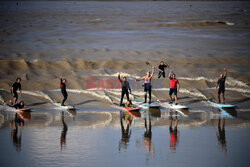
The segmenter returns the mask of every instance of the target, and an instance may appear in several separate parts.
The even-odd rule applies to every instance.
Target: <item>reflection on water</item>
[[[175,151],[178,143],[179,142],[180,134],[179,130],[177,129],[178,125],[177,112],[175,111],[170,111],[169,122],[169,126],[170,138],[169,151]],[[173,126],[173,119],[174,121],[174,129]],[[175,112],[175,116],[173,116],[174,114]]]
[[[144,134],[144,145],[147,151],[147,152],[151,152],[152,150],[152,155],[154,158],[154,146],[152,142],[152,131],[151,120],[151,116],[148,111],[147,114],[144,119],[144,125],[145,129]]]
[[[12,141],[14,146],[15,147],[17,152],[21,152],[21,148],[22,134],[22,127],[24,126],[25,122],[26,121],[31,119],[31,115],[30,112],[18,112],[16,113],[15,114],[14,119],[10,121],[10,126],[12,127],[11,136]]]
[[[0,129],[0,162],[14,166],[21,164],[23,166],[30,166],[23,163],[28,162],[34,166],[45,166],[56,161],[60,164],[54,166],[69,166],[73,163],[75,167],[84,164],[87,166],[100,166],[106,163],[110,166],[128,166],[132,164],[139,167],[148,166],[210,166],[227,166],[227,162],[233,166],[237,166],[236,162],[241,162],[241,166],[246,166],[248,158],[244,155],[250,154],[249,143],[250,134],[248,128],[231,128],[235,123],[238,127],[242,121],[237,118],[229,118],[215,110],[208,111],[218,115],[218,117],[209,118],[210,112],[204,117],[205,112],[195,112],[191,110],[186,117],[178,111],[168,110],[150,109],[145,111],[143,110],[138,113],[131,113],[127,111],[123,111],[111,113],[101,112],[83,112],[71,113],[67,111],[35,112],[1,113],[4,117],[4,121]],[[13,161],[13,156],[21,156],[20,160]],[[225,133],[225,125],[227,121],[227,137]],[[108,124],[102,124],[105,120]],[[244,125],[250,121],[245,121]],[[181,135],[182,140],[180,140],[180,131]],[[210,162],[212,157],[213,162]],[[73,130],[68,131],[69,128]]]
[[[66,137],[68,129],[67,125],[64,120],[64,111],[62,111],[61,114],[61,118],[63,126],[62,133],[61,131],[61,136],[60,140],[61,150],[64,148],[66,148]]]
[[[15,115],[15,119],[12,122],[13,129],[12,129],[11,133],[11,137],[13,144],[16,149],[17,152],[20,152],[21,151],[21,147],[22,133],[22,128],[24,124],[24,120],[18,116],[17,112]]]
[[[218,121],[217,131],[216,133],[217,139],[221,147],[221,148],[225,153],[226,155],[227,149],[226,142],[225,127],[225,118],[222,118],[222,124],[221,122],[221,118],[219,118]]]
[[[127,113],[129,112],[120,111],[120,121],[121,129],[122,137],[119,143],[119,147],[118,148],[120,153],[121,148],[125,149],[126,151],[128,143],[131,135],[131,131],[130,127],[132,123],[133,119],[133,117],[129,114]],[[123,120],[125,121],[125,125],[124,126]]]

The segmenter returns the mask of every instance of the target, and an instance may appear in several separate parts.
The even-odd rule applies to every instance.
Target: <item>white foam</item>
[[[129,77],[138,79],[141,78],[140,76],[132,75],[129,74],[124,72],[120,72],[120,76],[123,77],[128,77],[129,79]],[[118,77],[118,73],[119,75],[118,71],[117,73],[111,74],[98,74],[94,76],[105,76],[108,77],[106,76],[113,77]]]
[[[35,96],[42,97],[48,100],[52,103],[54,103],[52,99],[46,94],[40,91],[30,91],[22,90],[22,93],[31,95]]]
[[[106,95],[105,94],[105,93],[102,89],[90,90],[74,89],[67,89],[68,92],[76,93],[80,93],[89,94],[96,97],[107,100],[112,103],[112,100]]]
[[[227,85],[232,86],[236,86],[249,88],[248,84],[242,81],[237,80],[231,77],[227,77],[226,82]],[[187,77],[178,77],[178,79],[187,80],[192,81],[192,80],[196,81],[201,80],[205,80],[211,82],[216,82],[219,80],[217,79],[208,78],[201,76],[199,77],[195,77],[191,78]]]

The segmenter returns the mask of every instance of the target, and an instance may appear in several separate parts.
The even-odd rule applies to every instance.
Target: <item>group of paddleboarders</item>
[[[177,78],[176,79],[176,75],[171,69],[168,77],[170,81],[169,99],[169,103],[173,103],[173,100],[172,95],[174,94],[175,103],[177,106],[178,102],[178,98],[177,95],[180,89],[180,84]],[[11,93],[13,96],[13,104],[11,100],[10,101],[10,105],[16,108],[23,108],[24,104],[24,102],[23,101],[17,102],[18,100],[18,94],[17,92],[19,89],[20,93],[20,97],[22,96],[21,79],[19,76],[14,83],[12,85],[11,89]],[[136,81],[144,80],[144,94],[145,92],[144,99],[144,103],[147,103],[147,93],[149,96],[149,105],[151,102],[151,96],[152,88],[151,81],[154,75],[155,69],[154,65],[152,68],[152,74],[149,70],[146,74],[146,75],[139,79],[136,79]],[[120,74],[119,72],[118,77],[118,78],[121,84],[122,88],[120,103],[120,106],[122,106],[124,96],[125,94],[127,98],[127,102],[126,106],[131,107],[133,106],[131,101],[129,98],[129,94],[132,94],[131,90],[130,85],[125,76],[121,78]],[[224,73],[219,75],[221,76],[220,77],[217,82],[216,87],[216,91],[218,91],[218,102],[221,103],[221,101],[220,97],[222,94],[222,102],[224,105],[225,101],[225,83],[227,75],[227,70],[228,69],[224,68]],[[61,77],[60,78],[60,84],[61,92],[63,96],[63,99],[61,105],[64,106],[68,96],[66,88],[66,79]],[[169,65],[165,64],[162,60],[158,68],[159,70],[158,78],[162,77],[165,78],[165,69],[169,68]]]
[[[178,103],[178,99],[177,95],[180,89],[180,84],[177,78],[176,79],[176,74],[171,69],[168,76],[170,82],[169,99],[169,103],[172,104],[173,100],[172,95],[174,94],[175,105],[179,104]],[[144,85],[143,83],[144,89],[144,94],[145,92],[144,99],[144,103],[147,103],[147,94],[149,94],[149,105],[151,102],[151,96],[152,88],[151,81],[154,75],[155,69],[154,65],[152,68],[152,74],[149,70],[146,74],[147,75],[135,80],[138,81],[144,80]],[[220,97],[222,93],[222,103],[225,104],[225,95],[224,97],[225,89],[225,82],[227,74],[227,70],[228,69],[224,68],[224,74],[220,74],[220,77],[217,82],[216,87],[216,91],[218,91],[218,103],[221,103]],[[128,102],[132,105],[131,99],[130,101],[129,96],[129,91],[131,94],[131,89],[128,82],[126,77],[122,77],[124,78],[122,80],[119,72],[118,76],[118,80],[119,79],[122,85],[122,92],[120,101],[120,105],[121,107],[125,93],[127,98],[127,102],[125,106],[126,107]],[[159,72],[158,74],[158,78],[162,78],[161,77],[165,78],[165,69],[169,68],[169,65],[165,64],[162,60],[159,65],[158,68]]]

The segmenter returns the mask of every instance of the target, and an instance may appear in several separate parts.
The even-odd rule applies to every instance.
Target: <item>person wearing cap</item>
[[[172,70],[171,70],[169,74],[170,84],[170,88],[169,95],[170,103],[171,103],[173,102],[172,95],[174,92],[175,101],[176,106],[178,104],[177,93],[178,91],[179,93],[180,85],[178,79],[176,79],[176,75],[174,74]]]

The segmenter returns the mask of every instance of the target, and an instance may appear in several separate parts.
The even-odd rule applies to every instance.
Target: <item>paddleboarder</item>
[[[148,71],[146,76],[145,76],[140,79],[135,80],[137,81],[144,80],[144,85],[143,85],[144,87],[145,99],[144,103],[147,103],[147,91],[149,95],[149,105],[151,102],[151,88],[152,90],[151,80],[154,74],[154,65],[152,68],[152,73],[149,71]]]
[[[12,84],[11,92],[13,96],[14,100],[13,99],[13,104],[14,106],[17,102],[18,98],[17,90],[19,89],[20,93],[20,98],[22,95],[21,82],[21,78],[19,77],[15,80],[17,81]]]
[[[217,82],[216,87],[216,91],[218,91],[218,103],[221,103],[220,95],[222,94],[222,103],[225,104],[225,99],[224,95],[225,91],[225,83],[227,75],[227,70],[228,69],[224,68],[224,74],[220,74],[220,77]]]
[[[65,104],[64,104],[67,99],[68,95],[66,89],[66,79],[63,79],[61,76],[60,79],[60,84],[61,92],[64,98],[61,104],[61,106],[65,106]]]
[[[164,79],[165,77],[165,68],[169,68],[170,67],[163,62],[165,61],[161,61],[159,67],[158,66],[159,71],[158,76],[159,79],[162,75]]]
[[[128,80],[127,82],[127,78],[124,76],[122,80],[120,77],[120,72],[118,75],[118,78],[122,86],[122,89],[120,102],[120,106],[122,106],[123,99],[125,94],[126,94],[127,100],[128,102],[129,100],[129,91],[131,94],[131,90]]]
[[[177,93],[178,91],[179,93],[180,85],[178,79],[176,79],[176,75],[174,74],[172,70],[171,70],[168,77],[169,77],[170,81],[170,88],[169,95],[170,103],[171,103],[173,102],[172,95],[174,92],[175,104],[176,105],[178,104]]]

